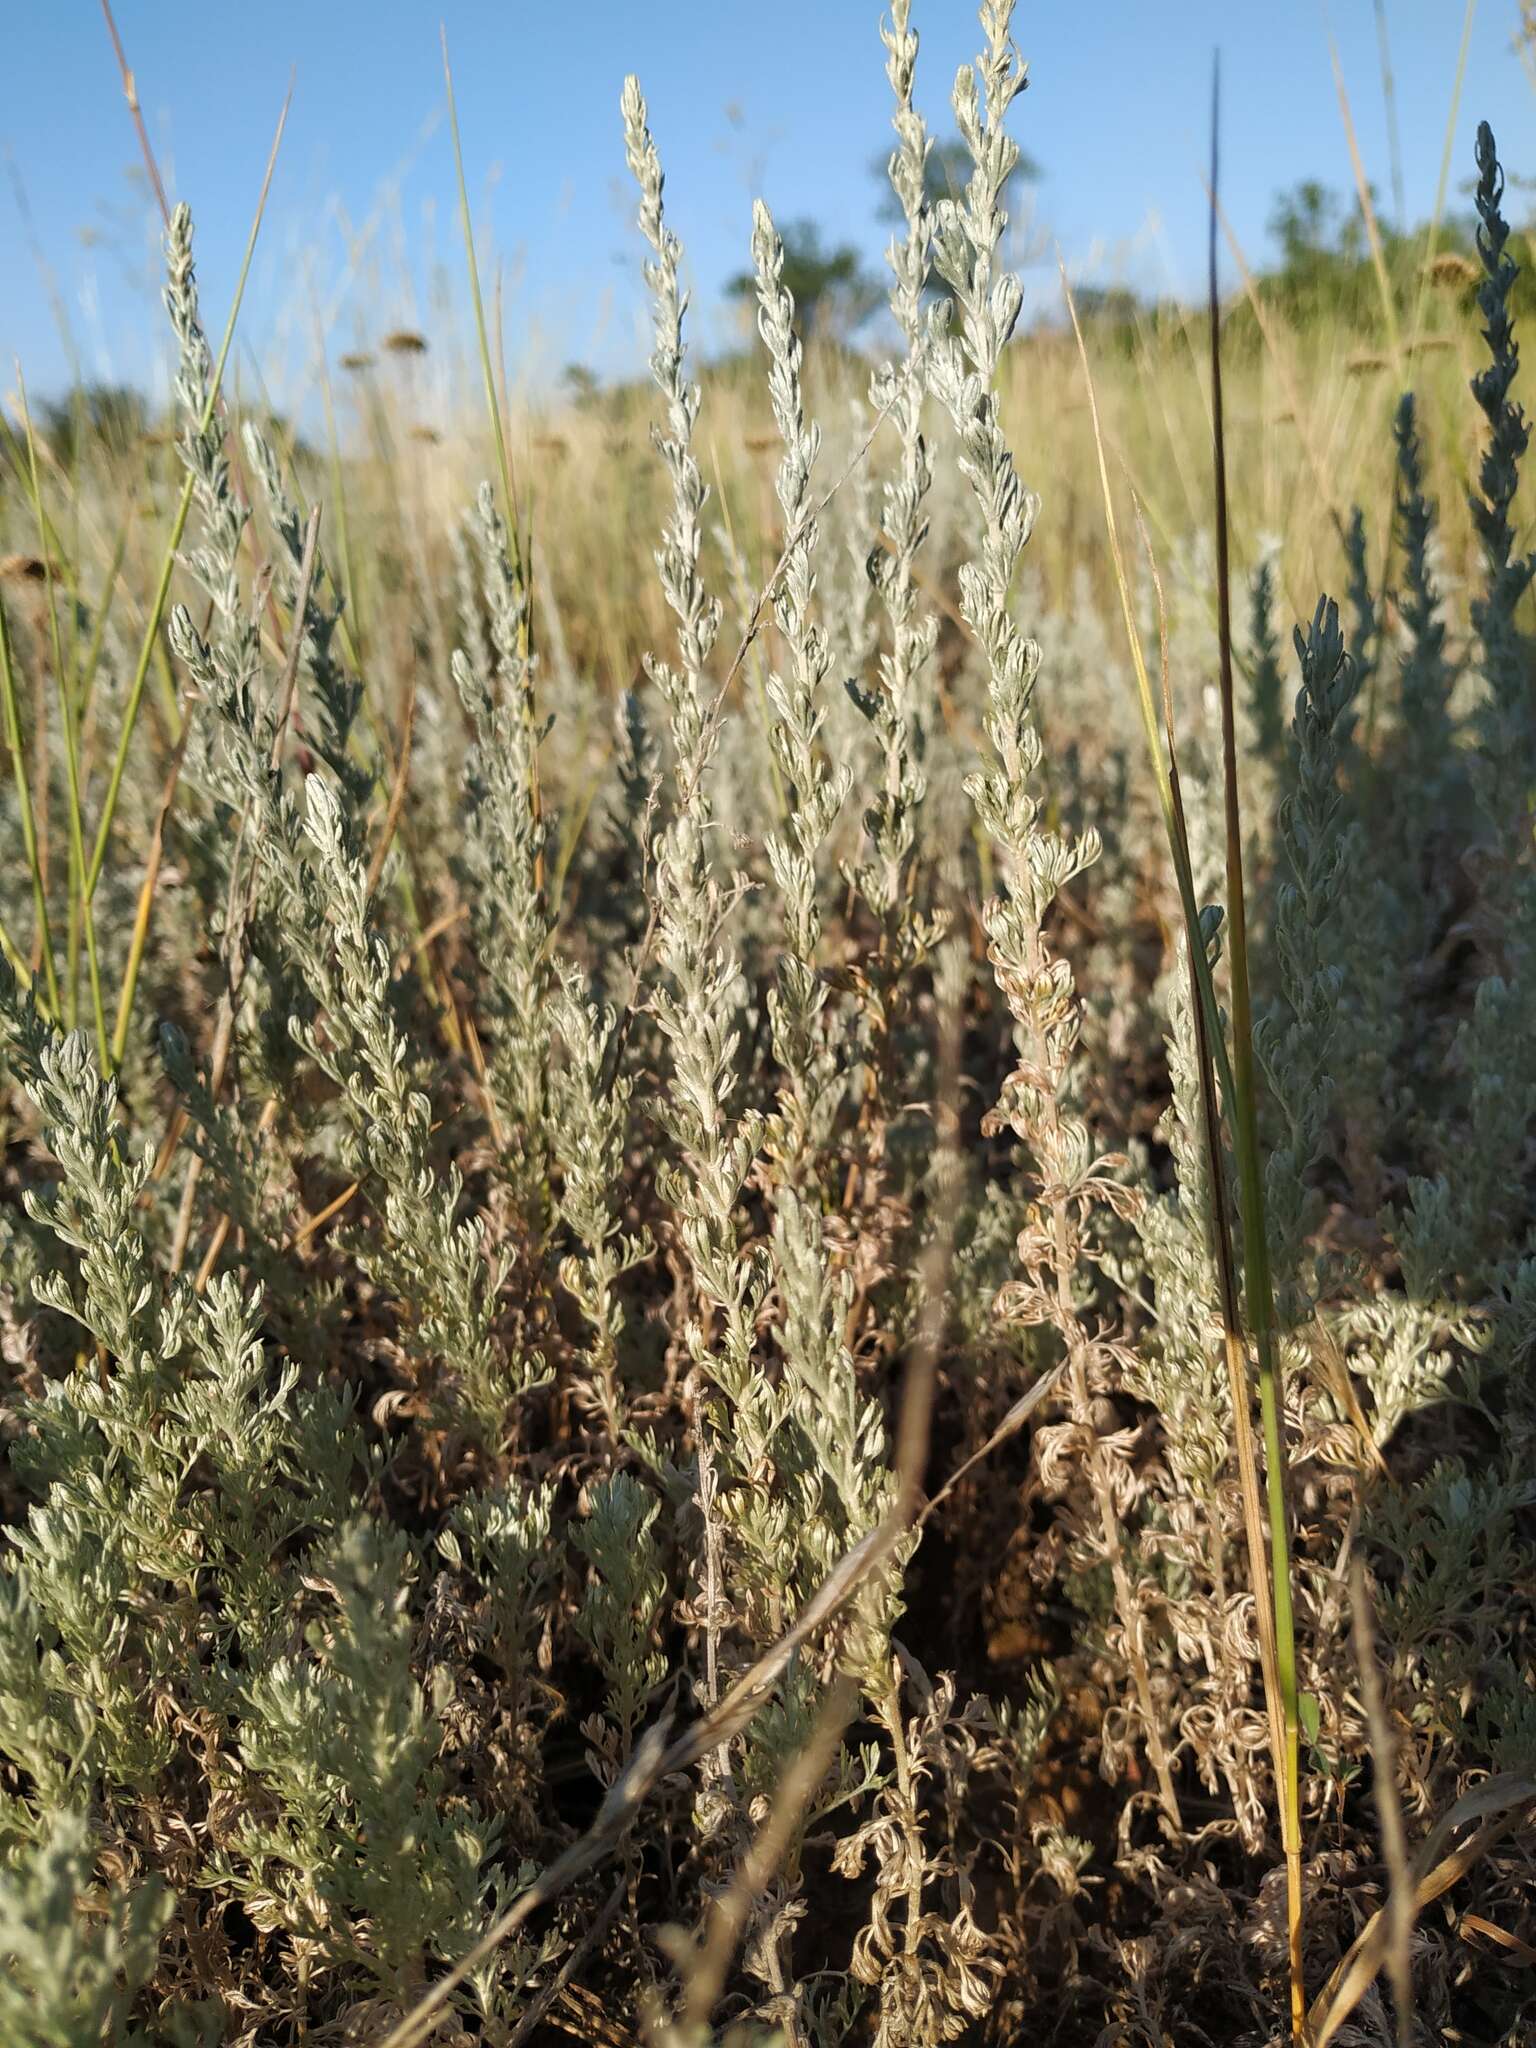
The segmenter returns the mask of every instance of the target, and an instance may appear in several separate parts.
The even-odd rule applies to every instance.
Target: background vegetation
[[[1536,1939],[1528,1818],[1536,1802],[1536,1261],[1533,1257],[1536,677],[1518,337],[1531,253],[1490,134],[1480,130],[1469,214],[1393,235],[1375,208],[1302,187],[1278,203],[1280,263],[1220,306],[1221,387],[1207,310],[1104,292],[1023,329],[1005,218],[1029,175],[1009,134],[1023,82],[1006,0],[984,0],[979,60],[954,83],[955,139],[932,143],[912,105],[917,33],[901,0],[882,27],[893,101],[889,263],[878,306],[855,253],[756,211],[741,355],[700,367],[688,353],[679,222],[637,83],[621,108],[655,319],[653,383],[512,402],[468,253],[472,335],[387,329],[347,359],[302,435],[227,377],[228,334],[199,302],[190,214],[166,209],[167,313],[179,365],[170,416],[117,389],[6,412],[0,453],[1,1043],[0,2019],[6,2043],[842,2043],[1522,2042]],[[460,396],[452,426],[428,425],[428,374]]]

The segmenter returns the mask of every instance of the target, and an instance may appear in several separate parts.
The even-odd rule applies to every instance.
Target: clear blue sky
[[[490,263],[504,266],[508,354],[541,380],[576,358],[613,373],[643,360],[639,257],[616,103],[625,71],[639,71],[667,172],[670,214],[685,242],[703,340],[727,331],[720,286],[745,263],[752,191],[761,190],[780,219],[808,213],[876,255],[883,243],[870,160],[887,145],[889,105],[873,0],[365,0],[117,0],[117,18],[168,185],[193,205],[209,325],[221,326],[277,111],[293,69],[293,108],[242,329],[247,356],[291,403],[312,365],[317,312],[332,356],[406,318],[433,328],[433,276],[462,280],[437,33],[447,22],[472,200]],[[1328,58],[1329,24],[1337,38],[1369,175],[1390,206],[1391,180],[1373,0],[1023,0],[1015,29],[1032,74],[1015,132],[1044,170],[1033,204],[1077,275],[1190,287],[1202,264],[1202,188],[1211,50],[1224,53],[1227,207],[1249,251],[1262,254],[1273,193],[1307,175],[1348,190],[1352,176]],[[8,10],[0,192],[1,386],[18,354],[34,388],[57,389],[67,372],[53,299],[66,308],[86,375],[153,383],[165,349],[155,289],[156,225],[98,0],[34,0]],[[1429,212],[1462,23],[1462,0],[1386,0],[1410,217]],[[1510,47],[1516,0],[1479,0],[1456,150],[1453,195],[1467,177],[1474,120],[1490,117],[1513,169],[1530,167],[1531,87]],[[920,97],[936,131],[946,133],[953,71],[977,46],[968,0],[916,0]],[[356,272],[347,267],[347,223],[369,230]],[[1051,269],[1031,277],[1035,307],[1056,293]]]

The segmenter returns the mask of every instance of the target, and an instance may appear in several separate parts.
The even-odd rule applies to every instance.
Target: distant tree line
[[[1255,272],[1255,290],[1296,327],[1335,321],[1372,336],[1384,323],[1381,283],[1365,214],[1355,194],[1346,198],[1318,180],[1304,180],[1278,194],[1267,222],[1275,256]],[[784,281],[793,294],[803,337],[827,345],[855,347],[886,301],[887,281],[855,242],[829,238],[817,220],[802,216],[778,224],[785,248]],[[1480,274],[1473,216],[1453,212],[1432,233],[1426,223],[1404,231],[1375,211],[1386,277],[1399,317],[1409,317],[1426,289],[1472,306]],[[160,423],[143,392],[117,383],[91,383],[35,408],[39,429],[58,461],[69,468],[90,449],[111,457],[130,456],[161,437]],[[1177,305],[1148,298],[1126,283],[1087,284],[1074,288],[1078,315],[1110,347],[1167,317],[1184,317]],[[963,143],[953,138],[935,143],[925,170],[929,205],[961,196],[971,167]],[[575,362],[563,374],[567,394],[580,403],[600,400],[600,379]],[[1536,315],[1536,266],[1524,263],[1512,291],[1515,316]],[[1039,166],[1022,154],[1004,193],[1004,203],[1017,215],[1021,189],[1040,179]],[[884,189],[878,216],[894,228],[901,220],[882,157],[873,167]],[[747,311],[755,296],[755,277],[744,271],[728,281],[727,293]],[[1255,328],[1246,304],[1233,309],[1234,339]],[[16,462],[18,451],[9,433],[0,447],[0,470]],[[280,443],[291,439],[289,423],[274,419],[269,425]],[[948,291],[935,276],[935,298]]]
[[[1383,318],[1381,283],[1364,208],[1353,194],[1347,200],[1317,180],[1305,180],[1278,195],[1268,225],[1279,255],[1260,280],[1261,293],[1299,325],[1326,318],[1340,318],[1369,329]],[[1404,230],[1384,217],[1370,194],[1383,266],[1397,311],[1411,313],[1424,287],[1471,300],[1482,273],[1477,251],[1475,215],[1453,212],[1443,217],[1434,233],[1427,223]],[[1514,285],[1512,305],[1517,317],[1536,308],[1536,277],[1525,263]]]
[[[1364,210],[1354,194],[1346,198],[1318,180],[1303,180],[1276,197],[1267,225],[1276,254],[1256,269],[1256,290],[1297,325],[1336,319],[1371,332],[1384,319],[1381,285]],[[800,218],[779,224],[786,251],[785,280],[794,295],[805,338],[851,343],[884,303],[887,282],[852,241],[829,241],[815,219]],[[1480,275],[1472,215],[1449,214],[1432,234],[1427,223],[1404,231],[1383,218],[1371,195],[1386,276],[1399,313],[1411,313],[1423,288],[1471,300]],[[1080,316],[1103,330],[1131,329],[1167,310],[1126,284],[1082,285],[1074,292]],[[969,172],[969,157],[958,138],[936,144],[926,167],[929,204],[961,195]],[[1003,201],[1016,211],[1019,188],[1039,179],[1039,166],[1021,157]],[[1536,275],[1526,265],[1515,288],[1516,312],[1536,310]],[[751,272],[742,272],[728,284],[731,296],[750,306],[756,286]],[[896,225],[901,215],[887,186],[880,217]],[[873,167],[883,182],[886,168],[882,159]]]

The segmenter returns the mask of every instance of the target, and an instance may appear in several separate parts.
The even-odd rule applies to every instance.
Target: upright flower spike
[[[178,453],[193,479],[194,500],[202,520],[202,542],[187,558],[211,599],[221,635],[234,635],[255,655],[255,624],[245,615],[238,575],[238,555],[249,514],[234,489],[225,448],[225,421],[215,412],[209,417],[208,399],[214,376],[214,363],[201,320],[190,209],[183,203],[174,210],[165,237],[168,276],[163,296],[179,348],[174,387],[179,411]]]
[[[1086,1325],[1078,1297],[1079,1270],[1099,1206],[1127,1213],[1133,1198],[1115,1177],[1122,1160],[1097,1153],[1075,1086],[1083,1012],[1068,961],[1049,952],[1045,920],[1058,893],[1098,858],[1099,838],[1091,829],[1075,839],[1043,822],[1042,745],[1032,710],[1041,652],[1012,617],[1010,586],[1039,509],[1039,499],[1022,485],[1002,426],[996,389],[999,363],[1020,314],[1022,289],[1003,265],[1003,193],[1019,155],[1003,124],[1027,77],[1010,36],[1011,0],[982,0],[985,51],[957,75],[953,107],[974,168],[963,197],[941,204],[935,241],[937,267],[954,292],[959,328],[936,342],[929,357],[932,386],[950,412],[960,443],[960,461],[983,519],[980,555],[959,569],[961,611],[987,662],[989,763],[965,783],[980,823],[999,850],[1006,887],[988,901],[982,915],[996,980],[1013,1018],[1020,1060],[983,1130],[1011,1129],[1032,1157],[1039,1195],[1017,1248],[1026,1278],[1005,1288],[998,1309],[1023,1322],[1053,1327],[1066,1352],[1073,1433],[1082,1441],[1099,1521],[1094,1540],[1109,1564],[1144,1729],[1165,1810],[1176,1823],[1179,1807],[1145,1651],[1144,1616],[1130,1573],[1115,1499],[1117,1450],[1094,1429],[1093,1399],[1110,1366],[1111,1348]]]
[[[1349,650],[1361,677],[1362,692],[1367,690],[1382,655],[1382,627],[1377,596],[1373,586],[1368,557],[1369,540],[1363,511],[1357,504],[1352,510],[1345,536],[1346,586],[1351,622],[1348,638]]]
[[[1446,652],[1447,632],[1433,566],[1433,552],[1438,529],[1438,507],[1425,493],[1423,457],[1414,393],[1403,393],[1393,422],[1398,472],[1396,511],[1403,556],[1404,594],[1400,605],[1409,641],[1400,672],[1401,714],[1404,740],[1413,760],[1413,787],[1426,790],[1444,770],[1453,744],[1448,699],[1453,679]]]
[[[895,109],[892,118],[897,140],[887,170],[904,225],[888,245],[891,311],[906,347],[903,357],[881,365],[870,382],[870,403],[888,417],[900,445],[896,467],[882,485],[883,537],[869,556],[868,573],[890,624],[890,647],[879,656],[879,689],[856,698],[873,726],[881,751],[882,777],[864,816],[871,851],[856,871],[857,886],[887,930],[888,973],[894,978],[911,945],[921,943],[921,934],[910,928],[913,863],[926,784],[924,768],[930,707],[925,694],[925,673],[937,642],[937,617],[920,602],[916,563],[929,531],[925,506],[933,479],[922,423],[929,324],[924,302],[931,275],[932,222],[925,187],[931,143],[913,98],[919,39],[910,24],[910,0],[898,0],[882,30]]]
[[[1291,729],[1291,788],[1281,803],[1279,840],[1284,869],[1277,896],[1272,932],[1280,963],[1280,1000],[1256,1031],[1256,1047],[1286,1135],[1266,1160],[1265,1208],[1282,1322],[1298,1321],[1311,1296],[1299,1273],[1305,1243],[1315,1224],[1319,1199],[1310,1182],[1328,1133],[1334,1028],[1344,976],[1332,943],[1332,921],[1347,881],[1351,838],[1344,824],[1340,772],[1358,687],[1358,671],[1347,653],[1335,603],[1321,599],[1305,636],[1298,627],[1294,637],[1302,678]]]
[[[551,1082],[551,1101],[562,1167],[561,1218],[582,1249],[560,1261],[559,1279],[591,1328],[579,1397],[602,1420],[615,1451],[624,1440],[626,1401],[621,1347],[628,1324],[617,1286],[625,1273],[650,1256],[654,1248],[649,1230],[627,1231],[622,1226],[622,1167],[629,1127],[632,1080],[624,1073],[612,1073],[617,1025],[614,1010],[591,1003],[579,976],[567,968],[551,997],[551,1014],[566,1056]]]
[[[508,1354],[493,1332],[495,1300],[501,1274],[489,1257],[480,1220],[457,1215],[464,1186],[456,1167],[439,1174],[431,1156],[432,1114],[391,1001],[392,958],[371,914],[367,869],[339,792],[317,771],[306,780],[302,821],[285,797],[260,850],[299,971],[316,1011],[290,1020],[291,1034],[340,1091],[351,1169],[376,1192],[379,1220],[376,1236],[358,1238],[359,1263],[403,1306],[412,1351],[446,1376],[444,1408],[465,1418],[487,1446],[501,1448],[512,1402],[543,1380],[543,1359],[537,1354]]]
[[[540,801],[538,750],[544,735],[535,724],[527,593],[515,571],[493,488],[484,482],[477,495],[475,525],[489,626],[489,644],[479,635],[452,657],[452,672],[474,739],[466,761],[465,870],[470,889],[471,921],[494,1037],[489,1065],[507,1177],[523,1230],[536,1241],[548,1221],[552,1136],[546,1076],[550,1062],[553,923],[543,874],[548,832]]]
[[[1478,244],[1484,274],[1477,294],[1490,361],[1472,378],[1472,392],[1487,422],[1487,437],[1479,469],[1479,487],[1469,498],[1472,517],[1483,546],[1485,567],[1482,591],[1472,601],[1472,621],[1479,638],[1488,694],[1484,717],[1486,802],[1505,857],[1528,867],[1531,850],[1530,808],[1536,785],[1536,701],[1532,693],[1530,652],[1516,614],[1536,572],[1536,556],[1518,553],[1512,509],[1519,482],[1519,467],[1529,445],[1529,426],[1521,406],[1510,395],[1521,361],[1510,308],[1518,267],[1508,248],[1510,228],[1503,211],[1504,177],[1491,128],[1483,121],[1476,133]]]
[[[1487,438],[1471,510],[1484,552],[1484,579],[1470,606],[1485,682],[1477,772],[1478,792],[1491,831],[1491,854],[1481,872],[1485,937],[1497,966],[1478,986],[1472,1015],[1458,1033],[1457,1054],[1464,1081],[1471,1137],[1456,1178],[1460,1228],[1452,1261],[1465,1272],[1489,1274],[1498,1268],[1486,1251],[1490,1219],[1512,1217],[1536,1101],[1536,1050],[1527,1021],[1532,987],[1536,984],[1536,844],[1532,834],[1536,801],[1536,661],[1517,612],[1536,576],[1536,554],[1519,554],[1512,512],[1530,432],[1522,407],[1510,396],[1520,361],[1509,304],[1518,268],[1508,250],[1510,229],[1503,212],[1504,174],[1486,121],[1476,135],[1478,247],[1485,273],[1477,295],[1490,359],[1472,380],[1472,392],[1486,419]]]
[[[890,272],[889,306],[902,346],[870,378],[869,403],[898,443],[896,458],[867,492],[880,506],[880,529],[865,559],[866,584],[877,604],[866,635],[871,648],[883,638],[869,684],[850,678],[845,688],[874,740],[876,774],[864,797],[862,835],[842,866],[847,882],[868,910],[875,934],[858,966],[861,1111],[850,1186],[866,1228],[889,1232],[881,1213],[888,1180],[888,1138],[914,1057],[930,1056],[914,1015],[913,988],[947,926],[945,914],[933,907],[936,886],[921,857],[929,793],[929,740],[938,701],[931,673],[939,620],[922,592],[921,556],[929,537],[933,467],[924,428],[925,364],[933,312],[925,303],[931,282],[932,219],[926,190],[930,142],[913,98],[918,45],[908,0],[900,0],[881,27],[894,106],[895,146],[888,159],[888,175],[900,219],[885,256]]]
[[[313,716],[305,725],[311,743],[333,773],[354,815],[367,803],[375,777],[353,754],[353,737],[364,695],[361,679],[348,672],[337,645],[345,598],[332,582],[322,553],[317,555],[315,572],[304,607],[301,661],[313,692]],[[307,522],[287,494],[275,450],[250,422],[245,423],[242,439],[249,467],[260,482],[280,550],[274,587],[290,621],[298,601]]]
[[[1257,749],[1271,766],[1280,758],[1284,748],[1283,685],[1279,646],[1273,623],[1275,592],[1275,559],[1272,550],[1265,553],[1253,577],[1250,592],[1249,664],[1250,668],[1249,708]]]
[[[707,694],[706,666],[717,636],[722,611],[701,578],[702,517],[707,495],[692,444],[700,398],[685,369],[680,241],[664,219],[662,169],[637,81],[630,77],[621,96],[627,158],[640,192],[639,223],[653,254],[645,269],[654,304],[652,373],[665,407],[665,425],[652,433],[671,485],[671,506],[656,559],[664,596],[676,620],[677,664],[650,656],[646,668],[668,708],[672,749],[672,815],[656,849],[656,1013],[672,1062],[671,1089],[658,1117],[679,1151],[679,1165],[658,1171],[659,1190],[674,1212],[698,1305],[686,1337],[695,1372],[696,1499],[702,1526],[701,1595],[706,1705],[719,1696],[721,1636],[728,1615],[717,1437],[730,1414],[717,1418],[711,1384],[732,1404],[750,1397],[755,1326],[766,1283],[760,1264],[744,1255],[736,1207],[762,1143],[766,1122],[760,1111],[733,1112],[742,1026],[740,965],[722,931],[727,905],[712,860],[713,818],[707,778],[720,730]],[[705,1806],[713,1826],[730,1816],[735,1802],[724,1745],[705,1764]]]
[[[774,1142],[787,1178],[797,1182],[828,1143],[838,1072],[836,1049],[826,1039],[826,990],[819,964],[822,923],[816,863],[853,781],[849,766],[832,767],[821,736],[827,713],[820,698],[830,662],[827,634],[814,615],[818,530],[811,479],[820,446],[820,429],[806,418],[794,300],[783,282],[784,248],[762,201],[754,209],[753,256],[757,282],[759,329],[769,355],[769,392],[783,448],[775,486],[785,523],[784,563],[774,600],[775,619],[787,653],[786,673],[773,668],[765,685],[775,715],[769,738],[784,778],[788,813],[786,829],[769,834],[766,850],[784,902],[785,943],[772,1002],[776,1047],[787,1080],[779,1095],[783,1132]]]
[[[259,834],[272,781],[269,764],[275,712],[263,693],[264,670],[257,613],[242,592],[239,559],[250,515],[235,487],[226,450],[226,422],[207,406],[215,368],[201,319],[189,212],[179,205],[167,231],[168,282],[163,296],[179,346],[175,388],[179,418],[178,451],[190,478],[201,531],[185,560],[210,601],[207,626],[199,632],[185,606],[174,607],[167,628],[172,647],[188,670],[208,713],[194,721],[188,760],[189,775],[210,797],[239,814],[254,802]],[[206,834],[214,874],[227,872],[234,843],[221,827]],[[225,933],[226,950],[240,951],[242,932]]]

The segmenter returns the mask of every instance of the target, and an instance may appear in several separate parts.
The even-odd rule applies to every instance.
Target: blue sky
[[[667,172],[670,216],[684,239],[705,342],[729,331],[720,286],[745,264],[752,192],[761,190],[779,218],[815,214],[833,237],[881,249],[871,159],[887,146],[889,103],[873,0],[583,0],[262,0],[117,0],[117,18],[168,185],[194,207],[208,324],[221,326],[278,108],[293,71],[294,102],[242,326],[242,379],[261,373],[282,403],[307,386],[322,330],[330,358],[404,320],[441,332],[433,291],[461,292],[462,271],[437,30],[447,27],[483,263],[503,277],[507,355],[535,382],[576,358],[611,373],[637,367],[645,351],[639,261],[617,107],[624,72],[639,71]],[[1368,173],[1390,205],[1391,176],[1372,0],[1022,0],[1015,29],[1032,74],[1014,132],[1045,172],[1032,204],[1077,275],[1189,288],[1203,261],[1202,187],[1211,51],[1221,45],[1225,78],[1225,197],[1249,251],[1262,254],[1273,193],[1307,175],[1347,189],[1352,178],[1327,50],[1336,35]],[[8,85],[0,115],[4,385],[16,354],[36,390],[57,389],[68,372],[55,306],[64,306],[86,375],[153,383],[165,352],[155,287],[157,224],[97,0],[43,0],[12,11],[6,32]],[[1432,206],[1464,0],[1385,0],[1398,97],[1408,214],[1422,217]],[[1468,172],[1474,120],[1490,117],[1516,170],[1533,111],[1530,85],[1510,48],[1516,0],[1478,0],[1456,151],[1453,194]],[[975,52],[978,30],[969,0],[916,0],[920,98],[936,131],[949,133],[948,94],[957,64]],[[1055,299],[1054,270],[1031,272],[1029,308]]]

